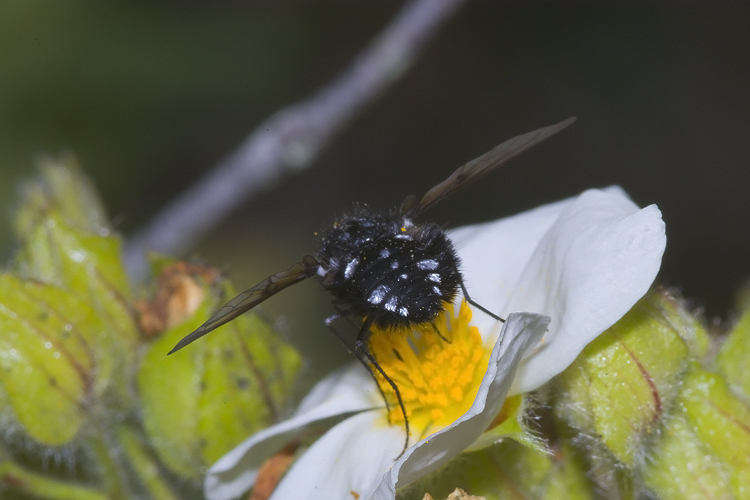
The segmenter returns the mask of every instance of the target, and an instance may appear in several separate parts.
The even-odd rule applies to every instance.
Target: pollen
[[[453,306],[446,303],[446,310],[440,314],[433,324],[422,325],[405,332],[397,332],[373,329],[370,350],[382,368],[398,388],[404,403],[412,434],[422,437],[437,431],[455,421],[471,407],[488,366],[490,349],[485,348],[477,328],[469,325],[472,315],[470,307],[464,300],[457,315],[453,313]],[[378,375],[378,382],[390,408],[389,421],[391,425],[403,425],[403,415],[393,388],[383,377]]]

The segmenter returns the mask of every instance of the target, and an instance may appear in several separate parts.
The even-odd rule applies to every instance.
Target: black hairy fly
[[[434,223],[413,223],[416,217],[455,190],[485,175],[520,153],[572,124],[576,118],[569,118],[563,122],[515,137],[459,168],[444,181],[431,189],[419,200],[413,195],[407,197],[400,207],[385,211],[376,211],[364,206],[356,206],[352,212],[338,220],[322,237],[319,249],[315,255],[305,255],[300,262],[267,278],[230,301],[200,327],[182,339],[169,353],[169,355],[254,307],[280,291],[315,275],[321,277],[323,286],[332,296],[337,313],[326,319],[325,324],[349,347],[332,325],[336,320],[347,317],[361,322],[354,349],[350,349],[372,374],[373,367],[393,388],[405,420],[406,436],[405,450],[409,439],[409,424],[398,387],[382,369],[367,347],[371,327],[397,331],[433,322],[455,298],[460,288],[466,301],[499,321],[505,321],[471,299],[464,285],[459,267],[460,261],[453,244],[442,228]]]

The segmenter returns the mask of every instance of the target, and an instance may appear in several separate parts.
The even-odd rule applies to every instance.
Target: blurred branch
[[[384,29],[343,73],[308,99],[282,109],[263,122],[238,148],[212,169],[208,174],[166,207],[144,228],[137,233],[125,244],[125,262],[132,278],[140,279],[148,272],[144,253],[151,251],[171,254],[189,248],[209,229],[239,205],[275,182],[283,174],[289,171],[298,171],[310,166],[322,150],[350,119],[405,73],[430,38],[465,0],[414,0],[406,5],[388,26]]]

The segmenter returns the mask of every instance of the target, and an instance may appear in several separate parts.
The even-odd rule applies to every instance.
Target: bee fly
[[[457,189],[485,175],[520,153],[572,124],[575,118],[569,118],[563,122],[515,137],[459,168],[444,181],[431,189],[419,200],[413,195],[407,197],[402,206],[386,211],[376,211],[364,206],[356,206],[352,213],[341,218],[323,236],[316,255],[305,255],[300,262],[267,278],[231,300],[201,326],[181,340],[168,354],[174,352],[249,310],[284,289],[316,275],[321,278],[324,289],[333,296],[333,303],[338,312],[325,320],[326,325],[349,347],[347,343],[333,327],[333,322],[344,317],[361,321],[354,349],[349,348],[371,373],[373,366],[393,389],[404,417],[406,436],[405,451],[409,438],[409,426],[405,408],[398,387],[383,370],[369,350],[368,341],[371,326],[396,331],[433,322],[455,298],[459,288],[467,302],[499,321],[504,320],[472,300],[465,287],[459,267],[460,260],[452,242],[441,227],[431,222],[415,224],[413,219]]]

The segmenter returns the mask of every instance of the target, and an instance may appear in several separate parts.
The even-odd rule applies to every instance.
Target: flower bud
[[[121,258],[121,244],[119,238],[112,236],[103,236],[88,234],[72,227],[57,210],[50,210],[28,233],[16,257],[15,268],[22,277],[57,285],[70,293],[86,299],[100,311],[101,316],[116,335],[112,339],[115,344],[110,346],[119,359],[125,354],[130,359],[134,353],[134,346],[137,340],[137,332],[130,308],[131,293]]]
[[[559,378],[560,399],[555,410],[564,421],[606,447],[620,463],[632,468],[644,454],[646,442],[657,429],[664,413],[672,404],[677,394],[680,377],[686,365],[690,344],[698,351],[706,334],[679,309],[676,301],[662,291],[655,291],[643,298],[620,320],[588,345],[575,361]]]
[[[113,385],[117,389],[110,401],[116,403],[109,409],[130,408],[132,390],[128,385],[128,371],[134,365],[137,339],[137,332],[131,313],[129,286],[121,260],[119,239],[108,234],[104,226],[105,216],[94,190],[82,175],[62,164],[44,163],[40,180],[29,183],[25,190],[26,196],[15,217],[15,227],[20,239],[20,247],[13,263],[17,276],[8,274],[0,277],[0,321],[3,333],[0,343],[0,382],[15,416],[32,437],[48,445],[64,444],[74,437],[88,416],[86,412],[97,404],[108,386]]]
[[[645,484],[661,498],[667,500],[675,499],[748,498],[750,491],[750,410],[731,393],[727,384],[719,375],[704,370],[694,363],[682,382],[680,394],[672,415],[665,420],[661,438],[657,447],[649,456],[650,462],[644,471]]]
[[[284,407],[300,363],[299,355],[274,332],[271,327],[256,314],[251,312],[240,317],[170,356],[166,355],[178,341],[201,325],[221,303],[204,281],[202,286],[207,299],[202,302],[193,316],[168,329],[151,344],[143,360],[138,377],[138,389],[141,397],[145,427],[160,458],[174,472],[188,478],[200,478],[202,468],[213,463],[243,439],[275,421]],[[232,290],[225,284],[223,298],[232,295]]]
[[[0,353],[0,385],[12,410],[29,435],[46,445],[60,445],[72,440],[87,417],[84,410],[106,387],[112,370],[112,357],[99,346],[108,344],[111,332],[88,302],[55,286],[23,280],[8,274],[0,276]]]
[[[90,180],[81,172],[78,163],[71,154],[57,159],[43,157],[38,161],[40,174],[38,178],[21,186],[21,204],[14,218],[14,229],[22,240],[52,208],[59,211],[68,224],[81,231],[93,234],[108,234],[107,219],[103,204]]]
[[[750,357],[750,307],[744,314],[725,340],[716,358],[716,367],[718,371],[724,375],[730,386],[741,394],[750,401],[750,371],[747,366],[748,360]]]
[[[121,259],[120,240],[114,236],[91,235],[74,228],[65,221],[59,212],[51,210],[47,215],[39,219],[24,241],[16,257],[15,268],[22,277],[55,285],[69,293],[86,301],[97,311],[98,318],[105,323],[108,332],[107,341],[94,344],[91,348],[101,352],[99,356],[108,356],[116,363],[112,379],[117,395],[113,400],[122,408],[132,407],[133,392],[129,382],[136,359],[138,333],[132,313],[130,289]]]
[[[421,498],[427,491],[433,498],[447,498],[459,486],[475,495],[489,499],[519,498],[541,500],[557,498],[564,498],[570,500],[590,500],[594,499],[593,484],[586,478],[587,471],[583,463],[572,448],[565,445],[551,454],[532,449],[513,440],[507,440],[499,444],[471,453],[462,454],[460,459],[452,461],[446,468],[430,475],[402,491],[397,498]]]
[[[42,160],[40,165],[41,175],[23,188],[24,198],[14,218],[14,226],[21,244],[14,263],[14,269],[23,278],[36,280],[55,285],[89,300],[99,311],[113,332],[117,332],[110,347],[118,359],[123,359],[123,364],[130,365],[134,362],[137,334],[129,303],[132,298],[129,282],[122,262],[120,238],[109,231],[103,206],[88,178],[83,175],[72,157],[60,161]]]

